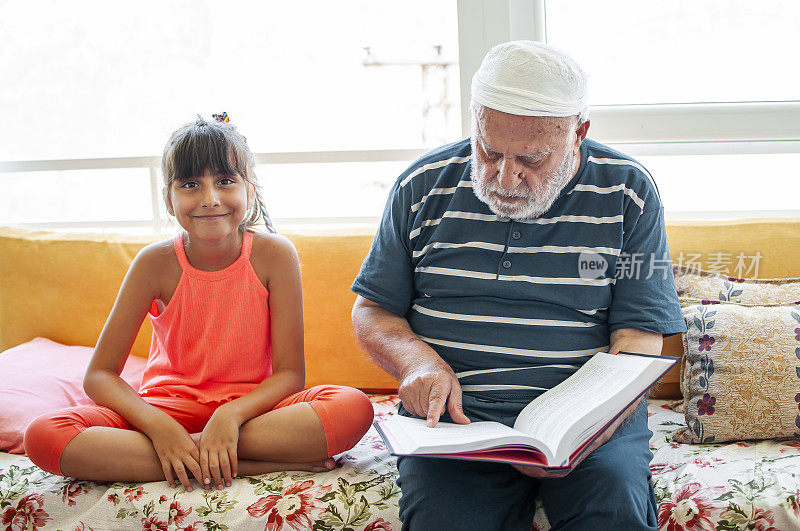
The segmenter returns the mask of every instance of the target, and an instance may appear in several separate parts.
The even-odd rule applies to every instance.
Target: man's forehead
[[[571,116],[567,117],[537,116],[523,116],[510,114],[485,107],[477,110],[475,118],[482,130],[498,128],[515,131],[528,135],[538,135],[556,133],[563,133],[571,130],[574,124],[575,118]]]
[[[515,144],[514,148],[530,155],[542,155],[552,152],[563,145],[569,140],[572,130],[569,118],[537,117],[525,117],[515,116],[516,119],[496,118],[483,119],[478,116],[475,132],[477,138],[484,146],[493,150],[504,150],[508,148],[508,144]],[[558,119],[558,123],[553,121]]]

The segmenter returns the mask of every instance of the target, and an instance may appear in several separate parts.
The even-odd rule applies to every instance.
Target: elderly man
[[[473,132],[470,139],[444,146],[422,157],[401,175],[392,189],[374,244],[351,289],[359,295],[352,312],[356,333],[370,356],[400,381],[401,414],[426,418],[430,427],[440,421],[496,420],[510,425],[527,402],[564,380],[598,351],[660,354],[663,335],[685,331],[671,275],[661,199],[649,173],[636,161],[587,138],[586,76],[573,59],[542,43],[521,41],[497,45],[486,57],[472,81]],[[399,457],[400,513],[405,529],[531,529],[536,495],[540,496],[552,526],[557,529],[656,529],[656,506],[650,480],[646,405],[642,403],[591,448],[592,452],[567,474],[548,474],[539,469],[492,463],[417,457]]]

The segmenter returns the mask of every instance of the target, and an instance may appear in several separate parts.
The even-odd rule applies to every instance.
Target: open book
[[[485,421],[464,425],[440,422],[433,428],[428,428],[425,420],[396,415],[374,424],[393,455],[409,455],[494,461],[556,469],[570,468],[573,462],[598,437],[635,401],[676,363],[676,358],[627,353],[616,355],[597,353],[565,381],[542,394],[527,405],[518,416],[513,428],[497,422]]]

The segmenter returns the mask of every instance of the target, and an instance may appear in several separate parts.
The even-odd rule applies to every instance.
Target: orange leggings
[[[323,425],[329,456],[336,455],[353,447],[369,429],[373,419],[372,405],[364,393],[354,388],[331,385],[321,385],[296,393],[279,402],[273,409],[304,402],[308,403],[318,415]],[[71,407],[42,415],[33,421],[26,429],[24,444],[27,455],[37,466],[50,473],[61,475],[60,462],[64,448],[78,434],[89,427],[98,426],[137,430],[121,416],[107,407],[96,405]],[[192,398],[176,397],[142,397],[146,402],[170,415],[190,433],[201,432],[214,411],[225,402],[199,403]]]

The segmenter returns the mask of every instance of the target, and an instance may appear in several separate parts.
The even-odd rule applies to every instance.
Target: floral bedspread
[[[180,530],[325,530],[342,529],[377,531],[399,530],[396,460],[388,452],[373,427],[352,451],[342,454],[343,467],[327,473],[282,472],[236,479],[231,487],[221,491],[171,489],[165,482],[137,483],[98,483],[61,478],[41,471],[24,456],[0,453],[0,529],[104,530],[109,529]],[[665,401],[650,401],[650,417],[653,479],[659,506],[659,530],[800,530],[800,441],[771,441],[710,445],[691,445],[672,442],[672,434],[683,425],[683,416],[668,409]],[[397,396],[372,396],[377,419],[396,412]],[[532,529],[546,530],[550,528],[543,510],[538,510]]]
[[[649,408],[649,425],[653,435],[650,442],[654,455],[651,465],[655,492],[659,507],[658,515],[659,529],[668,531],[701,530],[727,531],[732,530],[782,531],[800,529],[800,440],[775,441],[771,440],[699,445],[672,442],[672,434],[685,425],[683,414],[670,410],[665,401],[651,401]]]
[[[377,433],[373,427],[355,447],[340,456],[343,466],[327,473],[283,472],[234,479],[232,486],[220,491],[195,488],[192,492],[171,488],[164,481],[145,483],[99,483],[67,479],[43,472],[24,456],[0,453],[0,529],[18,530],[53,529],[69,531],[130,529],[203,531],[228,530],[315,530],[322,531],[345,529],[372,531],[399,530],[398,503],[400,492],[396,484],[396,459],[389,454]],[[377,418],[396,412],[397,396],[371,396]]]

